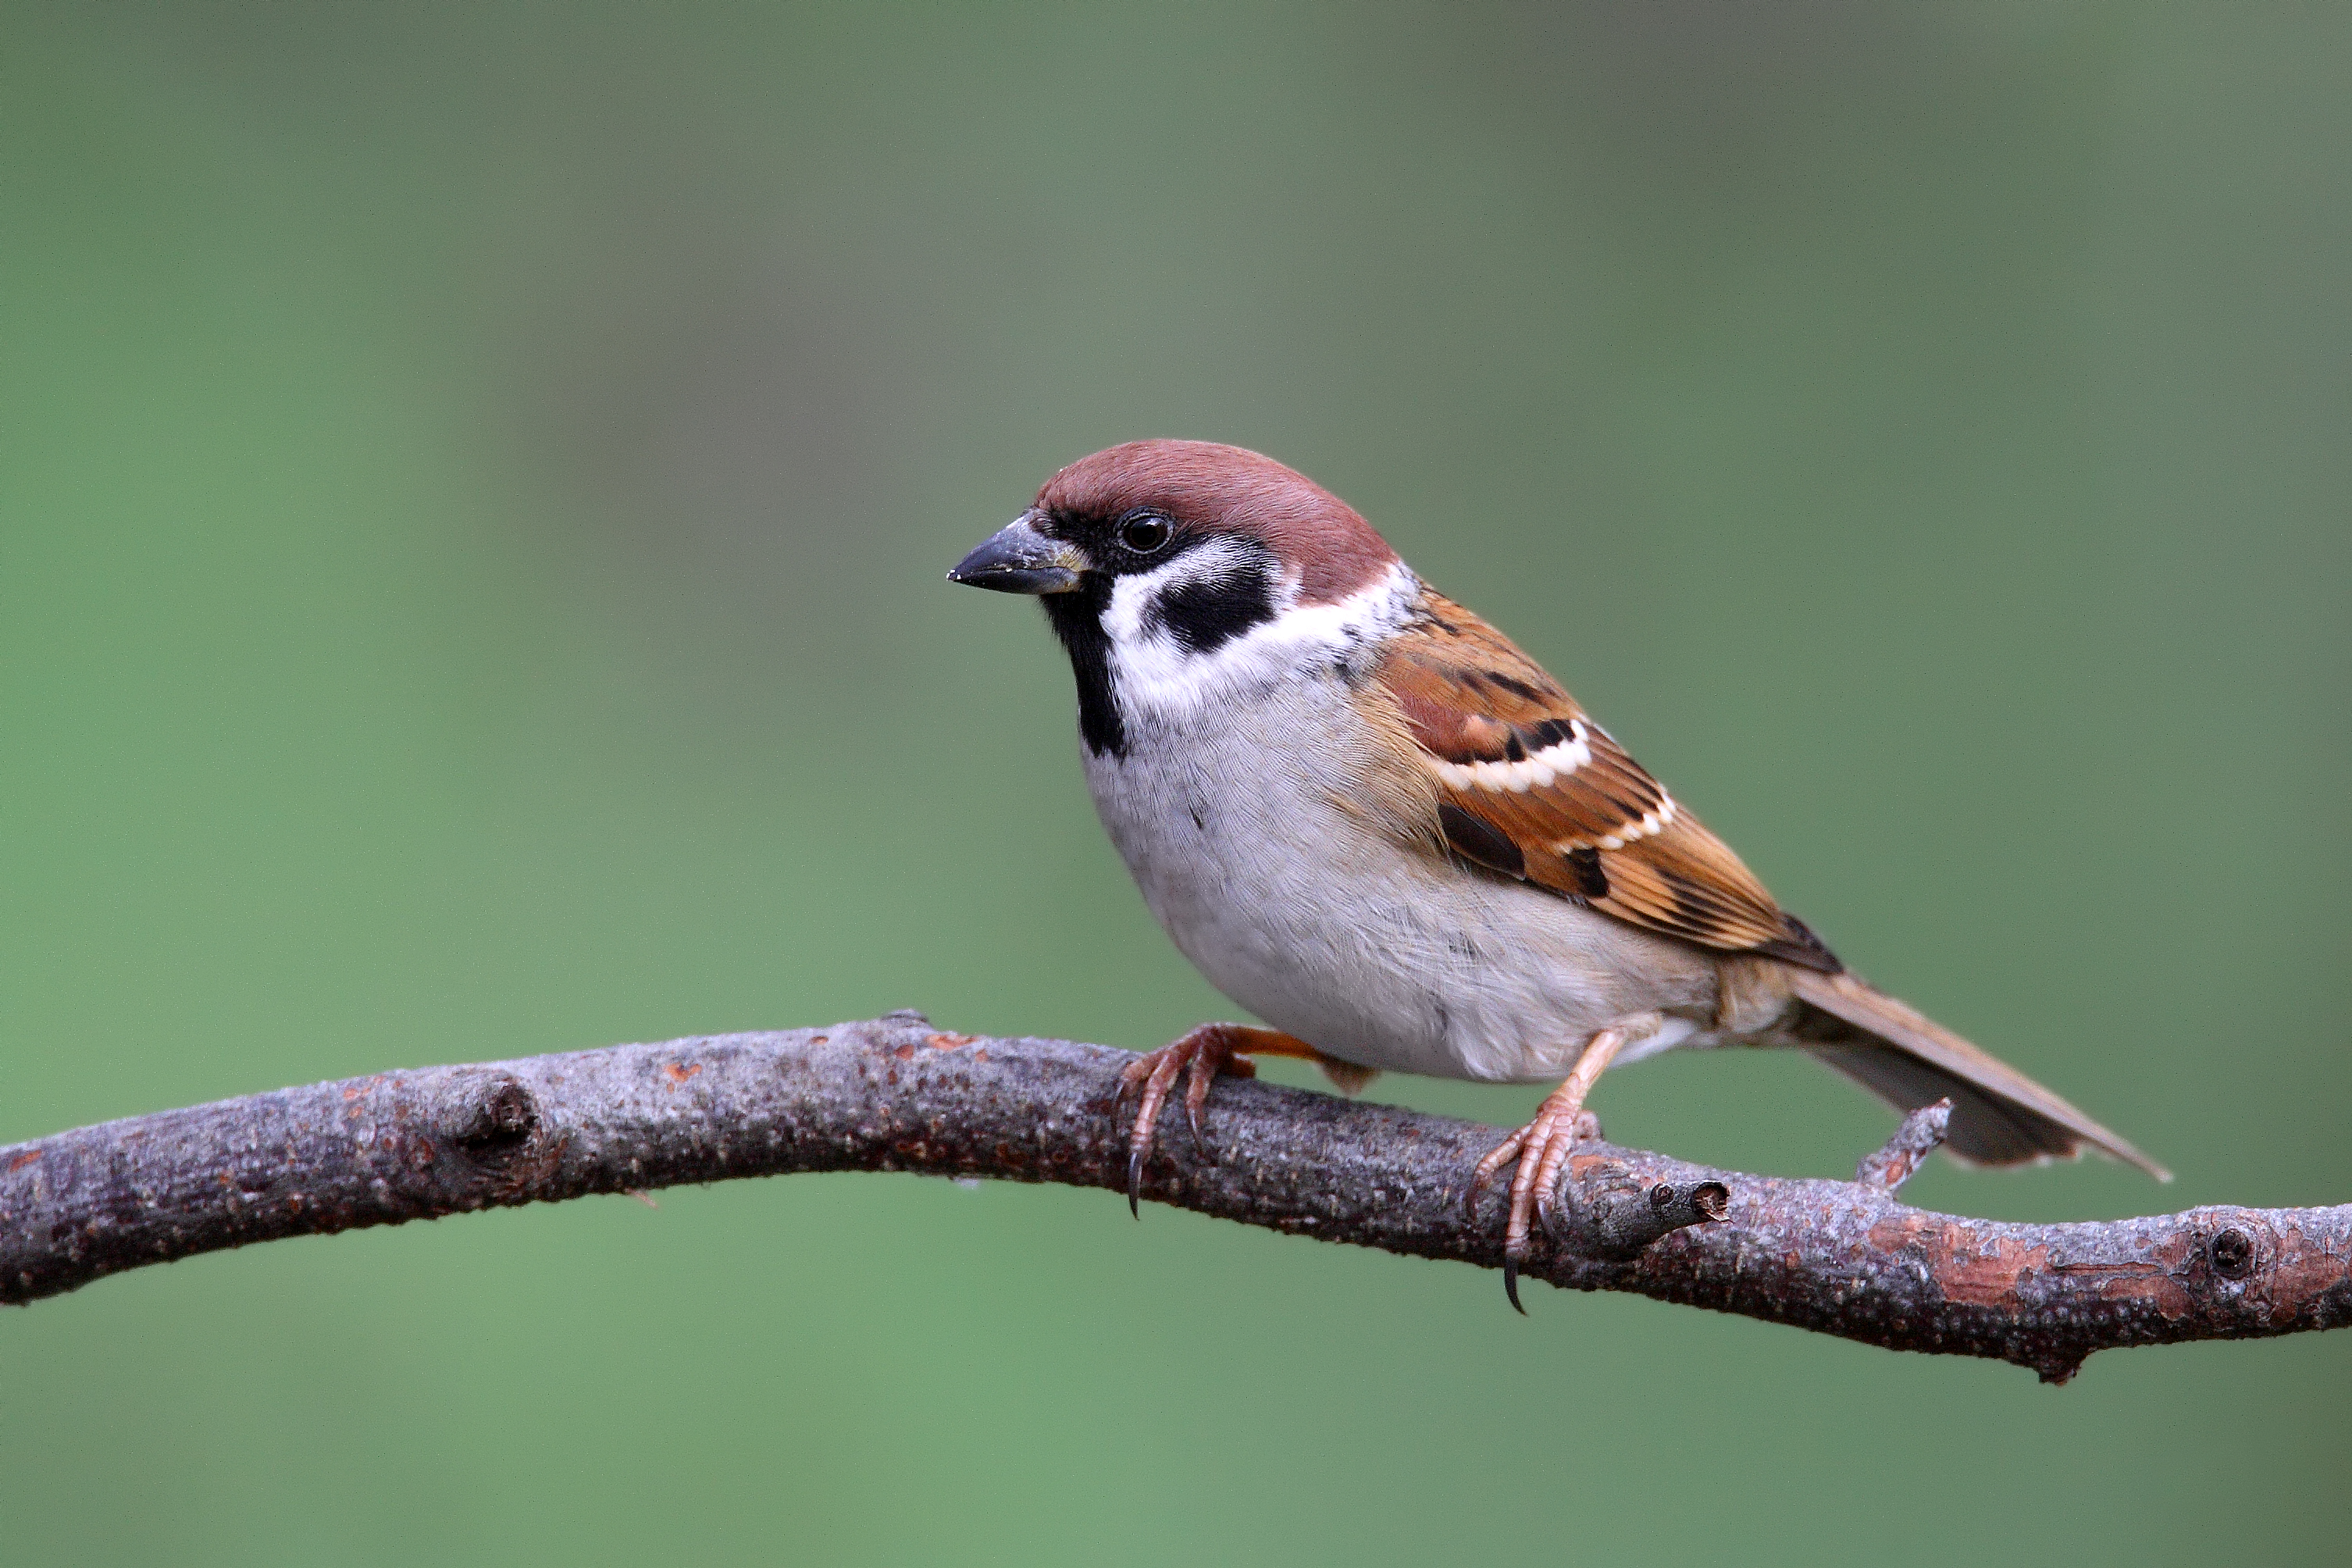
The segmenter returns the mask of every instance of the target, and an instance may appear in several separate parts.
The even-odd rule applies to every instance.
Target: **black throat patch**
[[[1110,642],[1101,622],[1110,600],[1111,580],[1089,574],[1076,591],[1045,596],[1040,600],[1050,625],[1070,658],[1076,687],[1081,740],[1091,753],[1125,756],[1127,739],[1116,700],[1109,658]]]

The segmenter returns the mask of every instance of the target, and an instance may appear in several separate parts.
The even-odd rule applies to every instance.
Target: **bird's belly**
[[[1703,956],[1537,889],[1476,875],[1368,831],[1334,804],[1332,784],[1294,768],[1272,777],[1245,716],[1226,716],[1214,735],[1194,733],[1149,754],[1185,758],[1181,769],[1108,757],[1089,758],[1088,775],[1105,825],[1163,929],[1215,986],[1265,1022],[1336,1057],[1381,1069],[1488,1080],[1534,1080],[1561,1076],[1592,1032],[1632,1016],[1712,1005],[1714,968]],[[1695,1031],[1680,1018],[1668,1018],[1649,1049]],[[1287,755],[1346,754],[1292,746]],[[1300,714],[1281,717],[1293,742]]]

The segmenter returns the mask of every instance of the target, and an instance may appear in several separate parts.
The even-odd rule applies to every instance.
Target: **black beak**
[[[1075,546],[1045,537],[1032,525],[1030,513],[1025,513],[974,549],[948,574],[949,581],[1003,592],[1039,595],[1069,592],[1076,588],[1087,561]]]

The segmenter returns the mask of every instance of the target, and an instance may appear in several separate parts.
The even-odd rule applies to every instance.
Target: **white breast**
[[[1627,1016],[1675,1008],[1703,1018],[1714,1002],[1715,969],[1706,956],[1528,887],[1475,875],[1374,834],[1335,804],[1349,786],[1335,760],[1368,754],[1363,725],[1339,675],[1299,673],[1274,682],[1236,682],[1213,702],[1120,701],[1129,733],[1125,756],[1089,755],[1087,773],[1101,818],[1156,916],[1179,948],[1226,994],[1272,1026],[1339,1058],[1380,1068],[1494,1081],[1558,1079],[1592,1032]],[[1672,1017],[1639,1050],[1643,1056],[1696,1034],[1697,1025]]]

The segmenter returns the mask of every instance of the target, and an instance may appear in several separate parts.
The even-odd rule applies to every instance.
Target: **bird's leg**
[[[1246,1079],[1255,1076],[1251,1056],[1283,1056],[1315,1061],[1329,1071],[1336,1067],[1344,1072],[1353,1068],[1299,1040],[1274,1030],[1218,1022],[1197,1026],[1169,1045],[1139,1057],[1122,1070],[1112,1110],[1116,1118],[1130,1094],[1140,1092],[1140,1107],[1130,1130],[1128,1187],[1131,1210],[1139,1216],[1139,1191],[1143,1166],[1154,1143],[1157,1121],[1180,1073],[1186,1078],[1182,1106],[1197,1149],[1206,1154],[1199,1117],[1214,1078],[1221,1073]]]
[[[1549,1208],[1549,1196],[1564,1164],[1591,1120],[1582,1106],[1592,1087],[1627,1039],[1627,1031],[1612,1027],[1597,1032],[1589,1039],[1566,1080],[1542,1101],[1533,1121],[1501,1142],[1482,1159],[1473,1174],[1467,1199],[1473,1210],[1489,1181],[1507,1163],[1516,1160],[1506,1232],[1504,1280],[1509,1302],[1524,1315],[1517,1289],[1517,1275],[1527,1256],[1532,1219]]]

